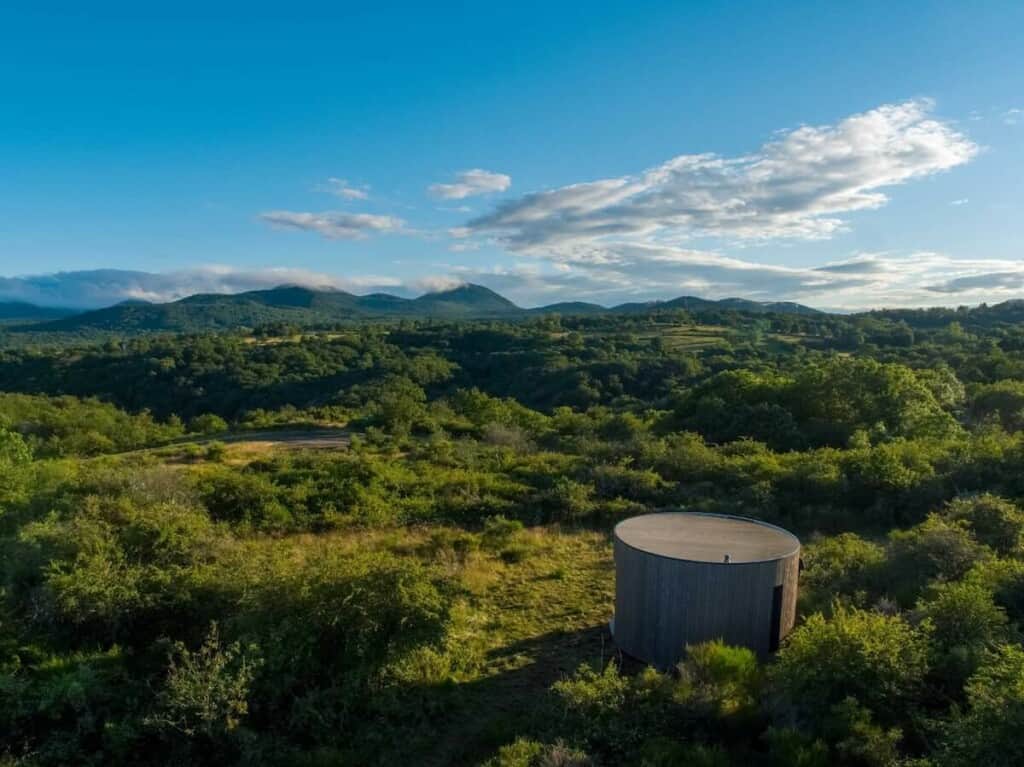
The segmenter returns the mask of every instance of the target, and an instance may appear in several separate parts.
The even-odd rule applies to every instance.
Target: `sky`
[[[4,2],[0,12],[0,297],[52,305],[99,306],[126,299],[169,300],[197,292],[227,292],[289,284],[413,295],[469,282],[488,286],[526,307],[574,299],[606,304],[689,295],[796,301],[829,310],[991,303],[1024,295],[1024,2],[677,2],[213,4]]]

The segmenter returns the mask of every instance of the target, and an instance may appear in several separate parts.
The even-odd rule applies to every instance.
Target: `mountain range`
[[[195,331],[250,327],[276,322],[311,325],[355,319],[404,317],[458,319],[512,318],[546,314],[591,315],[610,313],[644,313],[657,310],[684,309],[694,311],[722,309],[762,313],[769,312],[817,314],[817,310],[796,303],[782,302],[764,303],[733,298],[716,301],[687,296],[667,301],[623,304],[609,308],[586,302],[566,302],[530,309],[521,308],[503,296],[483,286],[467,284],[449,290],[428,293],[413,299],[382,293],[356,295],[343,291],[290,286],[232,294],[198,294],[167,303],[125,302],[101,309],[75,313],[71,310],[35,306],[23,303],[0,303],[0,321],[19,331],[59,332],[104,331],[123,332],[146,331]]]

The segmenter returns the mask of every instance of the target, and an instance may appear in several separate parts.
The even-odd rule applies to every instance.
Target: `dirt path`
[[[350,446],[352,431],[341,427],[295,427],[283,429],[240,430],[200,436],[196,435],[180,437],[169,442],[148,447],[122,451],[121,455],[157,451],[196,445],[200,446],[221,443],[229,445],[235,450],[258,452],[280,447],[292,449],[346,449]]]
[[[296,448],[347,448],[350,443],[351,432],[342,428],[314,428],[304,429],[236,431],[187,441],[191,443],[202,444],[216,441],[228,444],[247,443],[270,446],[286,446]]]

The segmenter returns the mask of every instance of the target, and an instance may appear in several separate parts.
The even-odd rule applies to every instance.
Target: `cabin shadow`
[[[514,642],[488,652],[485,663],[491,671],[485,678],[457,685],[450,690],[452,707],[438,731],[429,756],[419,763],[426,765],[475,765],[493,755],[501,745],[512,742],[515,738],[541,736],[545,723],[545,712],[550,713],[544,702],[551,699],[550,687],[557,681],[571,677],[582,664],[603,667],[612,660],[623,663],[626,669],[643,668],[642,664],[623,656],[615,646],[607,622],[571,631],[558,631]]]

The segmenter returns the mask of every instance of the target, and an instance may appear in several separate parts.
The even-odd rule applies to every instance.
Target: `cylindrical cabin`
[[[800,542],[793,534],[774,525],[739,517],[698,513],[671,512],[640,515],[620,522],[614,529],[614,552],[616,571],[616,601],[612,630],[616,644],[624,653],[663,669],[674,666],[685,654],[685,646],[716,639],[751,649],[762,657],[778,649],[780,640],[792,629],[795,619],[799,569]]]

